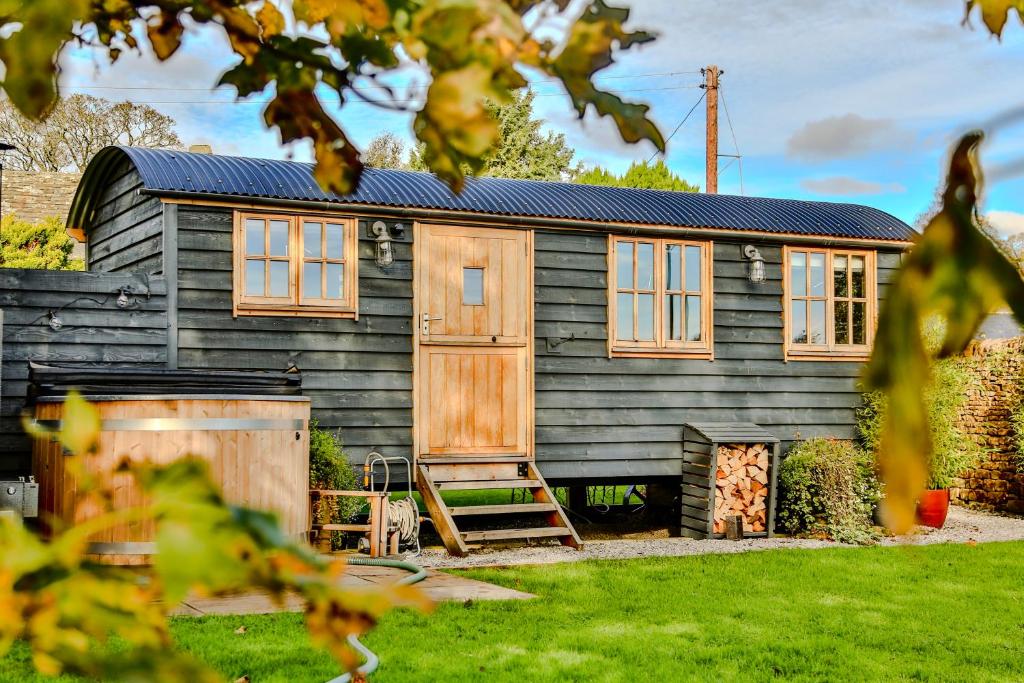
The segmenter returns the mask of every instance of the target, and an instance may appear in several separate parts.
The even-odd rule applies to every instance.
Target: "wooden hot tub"
[[[228,502],[276,512],[286,533],[298,536],[308,531],[309,449],[309,398],[297,396],[267,395],[206,395],[202,394],[138,395],[88,395],[100,412],[102,423],[98,452],[84,459],[90,473],[103,473],[113,492],[113,503],[117,508],[139,504],[143,499],[130,474],[108,474],[123,458],[164,463],[189,455],[207,460],[214,480],[220,485]],[[33,451],[33,472],[40,485],[40,514],[71,525],[96,513],[86,505],[76,505],[77,477],[63,465],[66,457],[60,444],[49,440],[36,440]],[[94,537],[92,549],[106,561],[118,564],[146,564],[154,549],[152,524],[131,524]],[[35,418],[54,428],[62,416],[63,398],[40,397],[35,405]]]

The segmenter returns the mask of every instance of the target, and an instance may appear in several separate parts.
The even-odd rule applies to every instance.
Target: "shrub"
[[[313,419],[310,423],[310,488],[341,490],[359,490],[358,477],[343,451],[342,442],[339,433],[319,428],[317,420]],[[326,499],[325,504],[317,504],[314,508],[314,518],[320,523],[347,523],[358,513],[364,501],[359,498],[339,498]]]
[[[960,426],[960,414],[974,380],[966,361],[957,357],[935,361],[932,370],[932,379],[924,394],[928,414],[933,452],[929,464],[928,489],[942,489],[951,486],[954,478],[976,466],[985,454],[984,448],[965,435]],[[858,413],[858,428],[865,448],[871,453],[877,453],[887,409],[885,397],[879,391],[865,394],[862,406]]]
[[[853,543],[867,543],[874,539],[871,521],[872,512],[880,497],[880,489],[869,455],[850,442],[819,438],[800,443],[793,447],[780,468],[777,524],[786,532],[796,534],[805,533],[824,534],[838,541]]]
[[[81,260],[72,258],[71,253],[74,247],[74,240],[66,233],[63,221],[56,217],[46,219],[36,224],[21,220],[11,214],[3,217],[0,233],[0,254],[4,267],[15,268],[61,270],[84,270],[84,264]]]

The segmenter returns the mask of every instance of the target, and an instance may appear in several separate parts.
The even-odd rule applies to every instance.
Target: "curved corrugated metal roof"
[[[304,201],[452,211],[494,215],[699,228],[710,228],[900,241],[912,239],[916,233],[906,223],[876,208],[852,204],[630,189],[525,180],[469,178],[462,193],[457,195],[431,173],[366,168],[356,192],[343,196],[323,191],[313,178],[313,164],[129,147],[111,147],[100,152],[86,171],[69,218],[69,225],[86,227],[89,187],[102,182],[101,177],[127,155],[138,171],[146,190],[155,193],[214,195],[256,199]]]

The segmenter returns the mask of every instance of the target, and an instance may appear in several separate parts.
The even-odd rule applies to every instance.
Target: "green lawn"
[[[612,562],[592,562],[501,570],[475,570],[467,575],[538,594],[537,601],[444,605],[430,616],[407,612],[391,613],[366,641],[381,656],[382,666],[372,681],[571,680],[589,681],[764,680],[772,677],[800,680],[938,680],[1003,681],[1024,679],[1024,542],[980,545],[773,551],[747,554]],[[325,681],[336,673],[327,656],[309,649],[299,615],[175,620],[174,631],[180,643],[221,670],[229,682],[246,673],[254,681]],[[29,680],[22,650],[0,664],[5,680]],[[239,624],[248,627],[244,635],[233,634]]]

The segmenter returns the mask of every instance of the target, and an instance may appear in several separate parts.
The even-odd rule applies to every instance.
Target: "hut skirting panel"
[[[229,503],[276,512],[285,533],[298,536],[308,532],[309,448],[309,400],[297,397],[124,396],[90,398],[99,410],[102,423],[97,452],[82,458],[83,475],[94,478],[103,494],[85,495],[82,476],[69,466],[69,456],[56,441],[36,440],[33,452],[33,470],[40,487],[40,510],[45,522],[54,529],[86,521],[103,512],[105,505],[116,510],[145,504],[145,497],[130,473],[116,471],[121,462],[165,464],[190,456],[205,461],[213,478]],[[135,522],[112,527],[90,539],[97,559],[114,564],[147,564],[153,551],[155,530],[151,522]],[[35,418],[49,428],[59,427],[64,403],[44,399],[36,405]]]
[[[776,486],[775,480],[780,447],[778,439],[757,425],[749,423],[701,423],[684,425],[684,455],[681,498],[681,534],[693,538],[721,538],[725,536],[729,519],[739,515],[744,536],[752,537],[773,535]]]

